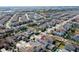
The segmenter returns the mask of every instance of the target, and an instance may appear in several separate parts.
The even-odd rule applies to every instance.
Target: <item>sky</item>
[[[0,0],[0,6],[79,6],[79,0]]]

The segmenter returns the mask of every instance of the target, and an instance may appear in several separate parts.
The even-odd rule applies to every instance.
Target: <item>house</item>
[[[14,29],[7,29],[6,28],[5,33],[13,33],[14,31]]]
[[[2,24],[0,24],[0,29],[5,29],[5,26]]]
[[[15,37],[13,36],[9,36],[11,37],[7,37],[5,38],[6,42],[12,45],[16,44],[15,43],[15,39],[14,41]]]
[[[46,49],[52,50],[55,46],[56,45],[48,44],[46,45]]]
[[[30,43],[26,43],[26,42],[22,40],[16,43],[16,48],[18,48],[20,52],[32,52],[33,51],[33,47]]]
[[[72,39],[78,41],[79,41],[79,34],[77,34],[73,36]]]
[[[72,24],[68,23],[63,26],[63,27],[65,30],[69,30],[70,29]]]
[[[5,35],[5,30],[0,30],[0,38],[3,38]]]
[[[65,47],[65,49],[71,52],[74,52],[75,50],[75,46],[74,46],[71,44],[66,44]]]
[[[54,35],[63,36],[65,32],[65,30],[63,29],[59,29],[53,32]]]
[[[68,50],[64,49],[57,49],[57,52],[70,52]]]

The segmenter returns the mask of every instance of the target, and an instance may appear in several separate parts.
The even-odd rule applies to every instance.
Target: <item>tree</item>
[[[73,29],[72,27],[71,32],[74,33],[75,31],[74,27]]]

